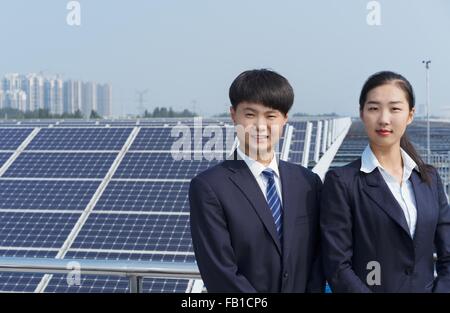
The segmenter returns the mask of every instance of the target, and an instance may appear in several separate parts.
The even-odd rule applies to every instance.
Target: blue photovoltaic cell
[[[289,152],[288,160],[286,161],[297,164],[301,164],[303,155],[303,152]]]
[[[0,209],[46,209],[69,210],[84,210],[98,187],[99,182],[93,181],[77,182],[79,181],[45,181],[29,180],[25,181],[9,180],[0,180]]]
[[[27,147],[27,150],[120,150],[128,138],[132,130],[131,128],[103,128],[99,129],[93,128],[48,128],[42,129],[40,131]]]
[[[203,150],[209,141],[212,145],[211,139],[214,138],[220,143],[219,150],[230,150],[233,144],[235,136],[234,127],[225,127],[217,125],[205,127],[201,129],[197,130],[199,135],[196,135],[194,128],[186,125],[181,126],[176,126],[161,128],[142,128],[131,146],[130,150],[163,151],[168,151],[181,149],[175,143],[180,142],[187,143],[183,147],[184,150]]]
[[[103,178],[110,168],[117,155],[116,153],[24,153],[20,154],[18,158],[11,165],[3,176],[4,177],[51,178]]]
[[[0,128],[0,150],[13,150],[17,149],[32,131],[34,129],[28,128]]]
[[[289,124],[293,126],[295,130],[306,130],[307,125],[307,121],[289,121]]]
[[[12,154],[10,153],[0,153],[0,169],[3,165],[9,158]]]
[[[0,292],[27,292],[29,293],[34,292],[36,288],[42,279],[45,274],[25,273],[16,273],[0,272]]]
[[[58,274],[53,276],[45,290],[46,293],[97,293],[129,293],[129,279],[115,276],[81,275],[80,280],[80,285],[74,285],[70,286],[67,282],[67,276]],[[184,293],[187,288],[189,280],[171,279],[160,279],[144,278],[143,283],[143,292],[147,293],[151,292],[156,293]]]
[[[189,182],[141,182],[111,181],[106,188],[94,208],[94,212],[99,210],[116,211],[135,211],[158,212],[162,211],[167,212],[189,212],[188,194]]]
[[[227,157],[221,153],[216,155],[214,160],[209,161],[203,158],[202,160],[194,160],[194,154],[189,154],[190,159],[175,160],[171,153],[138,153],[127,153],[118,168],[113,178],[136,178],[181,179],[190,179],[199,173],[216,164],[222,161]]]
[[[167,127],[163,128],[141,128],[138,134],[130,148],[130,150],[161,150],[170,151],[173,143],[181,137],[178,133],[174,133],[174,136],[171,136],[172,127]]]
[[[304,134],[299,133],[295,133],[295,137],[292,138],[290,149],[291,152],[303,152],[304,146],[304,136],[303,138]]]
[[[57,251],[42,250],[38,251],[30,250],[15,250],[11,249],[7,250],[3,249],[4,250],[0,249],[0,257],[17,258],[22,258],[20,257],[29,258],[53,258],[57,255]]]
[[[301,163],[304,148],[304,144],[306,128],[306,122],[293,122],[294,130],[292,134],[290,147],[288,157],[288,161],[294,163],[298,164]]]
[[[310,150],[308,158],[309,158],[309,162],[313,162],[314,161],[314,157],[316,144],[317,131],[318,125],[317,121],[313,121],[315,122],[312,122],[311,143],[310,141]]]
[[[0,212],[0,246],[7,247],[53,248],[60,248],[81,214],[44,213],[29,213],[7,212]]]
[[[98,214],[92,213],[84,224],[74,242],[71,248],[98,249],[109,249],[147,251],[152,250],[178,252],[192,252],[192,246],[188,215],[142,215],[120,214]]]

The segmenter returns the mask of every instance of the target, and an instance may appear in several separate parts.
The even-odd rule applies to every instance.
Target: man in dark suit
[[[287,121],[287,114],[293,103],[294,94],[289,82],[279,74],[268,70],[252,70],[241,73],[232,83],[229,93],[231,104],[230,112],[236,128],[239,145],[230,158],[198,175],[191,182],[189,191],[191,231],[196,258],[205,286],[209,292],[322,292],[324,288],[324,277],[322,273],[319,242],[319,199],[321,180],[317,175],[299,165],[277,160],[274,151]]]

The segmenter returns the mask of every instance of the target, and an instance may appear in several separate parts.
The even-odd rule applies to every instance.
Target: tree
[[[101,118],[101,117],[95,110],[91,110],[90,118],[93,119],[97,119]]]

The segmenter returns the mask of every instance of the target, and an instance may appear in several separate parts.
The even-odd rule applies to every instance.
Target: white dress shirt
[[[274,156],[270,164],[266,167],[262,164],[255,160],[249,157],[241,150],[239,146],[237,148],[237,152],[240,159],[244,160],[257,182],[267,201],[267,189],[268,181],[262,172],[267,169],[271,169],[274,173],[274,178],[278,196],[282,204],[281,182],[279,172],[277,159],[274,152]]]
[[[401,154],[403,162],[403,175],[401,184],[398,183],[395,178],[391,175],[381,166],[369,145],[368,145],[363,152],[361,160],[361,166],[360,170],[363,172],[368,173],[372,172],[375,168],[378,168],[384,180],[403,211],[410,233],[411,237],[414,236],[417,220],[417,212],[415,196],[412,184],[409,179],[414,168],[418,171],[418,166],[410,156],[401,148]]]

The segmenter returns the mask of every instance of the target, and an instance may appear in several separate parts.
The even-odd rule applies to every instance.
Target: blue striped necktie
[[[282,206],[280,198],[278,195],[274,177],[274,173],[271,169],[267,169],[262,172],[267,180],[267,187],[266,192],[267,198],[267,202],[270,209],[273,217],[280,242],[282,242]]]

